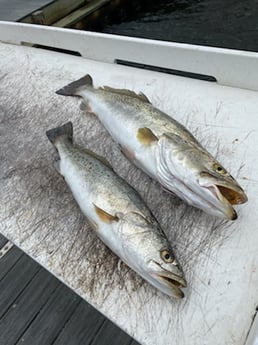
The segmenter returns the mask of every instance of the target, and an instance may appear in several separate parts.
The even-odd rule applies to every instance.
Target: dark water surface
[[[230,48],[253,51],[258,51],[258,0],[154,0],[131,1],[126,10],[123,9],[112,18],[112,23],[105,25],[101,28],[101,32],[123,35],[147,38],[212,46]]]

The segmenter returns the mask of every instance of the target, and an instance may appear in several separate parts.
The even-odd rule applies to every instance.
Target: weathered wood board
[[[24,1],[16,0],[0,0],[1,11],[0,12],[0,20],[11,21],[16,21],[28,14],[28,13],[36,10],[41,7],[46,5],[52,1],[50,0],[28,0]]]
[[[1,199],[0,220],[0,231],[4,235],[140,342],[147,345],[195,344],[210,345],[239,345],[244,343],[258,300],[258,256],[257,211],[258,171],[257,167],[258,127],[257,119],[258,97],[257,92],[221,86],[211,83],[104,63],[28,47],[0,44],[0,195]],[[234,222],[222,222],[186,205],[176,198],[164,192],[159,185],[129,163],[93,114],[87,114],[79,109],[80,99],[57,96],[55,90],[89,72],[96,86],[107,85],[144,92],[153,103],[186,125],[238,180],[248,194],[249,203],[238,207],[240,217]],[[58,157],[45,135],[45,130],[64,123],[70,119],[74,124],[74,138],[77,143],[84,145],[105,156],[111,163],[116,171],[138,190],[160,222],[171,242],[184,268],[189,285],[185,300],[179,301],[168,297],[146,283],[110,252],[96,236],[81,213],[63,179],[57,173],[51,164]]]

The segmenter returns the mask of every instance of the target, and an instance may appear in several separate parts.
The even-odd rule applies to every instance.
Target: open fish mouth
[[[225,203],[225,201],[231,205],[236,205],[245,203],[247,201],[247,197],[245,193],[239,188],[238,187],[239,190],[221,185],[215,184],[205,187],[208,188],[217,199],[223,203]]]
[[[247,200],[247,198],[244,192],[242,190],[241,192],[234,190],[234,189],[219,185],[217,185],[215,186],[221,195],[232,205],[236,205],[245,203]],[[218,196],[218,191],[217,194]]]
[[[210,193],[205,193],[206,195],[205,199],[210,206],[217,214],[231,220],[237,219],[237,214],[232,206],[241,204],[246,203],[248,199],[244,191],[234,179],[231,175],[227,174],[226,176],[219,178],[210,173],[205,172],[201,172],[198,180],[198,184],[207,191]]]
[[[158,276],[160,281],[168,287],[172,291],[173,295],[179,298],[183,298],[185,296],[183,291],[180,289],[187,287],[187,284],[185,279],[179,276],[171,274],[171,273],[166,274],[166,273],[163,274],[159,273]]]
[[[243,190],[240,187],[236,188],[231,188],[227,186],[217,184],[213,184],[205,187],[210,190],[210,191],[222,205],[225,209],[225,213],[229,219],[233,220],[237,219],[237,214],[232,205],[236,205],[245,203],[247,201],[247,197]]]

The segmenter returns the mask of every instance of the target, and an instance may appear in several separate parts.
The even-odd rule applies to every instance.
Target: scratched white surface
[[[219,86],[215,84],[86,60],[80,58],[18,46],[0,44],[0,195],[1,199],[0,218],[0,231],[7,237],[141,343],[148,345],[185,345],[239,345],[244,343],[258,300],[258,234],[257,230],[258,154],[258,125],[257,120],[258,92]],[[238,180],[248,194],[249,203],[238,207],[240,217],[234,222],[222,222],[188,206],[162,191],[159,185],[135,168],[123,157],[118,148],[95,117],[91,114],[86,114],[79,110],[80,99],[57,96],[55,90],[90,72],[96,85],[107,85],[144,92],[154,104],[167,112],[186,125]],[[45,130],[64,123],[68,120],[74,121],[74,140],[106,156],[118,173],[136,187],[160,222],[172,243],[185,271],[189,286],[184,300],[180,301],[167,297],[145,282],[129,269],[98,240],[76,205],[64,181],[55,171],[51,163],[58,157],[45,135]]]

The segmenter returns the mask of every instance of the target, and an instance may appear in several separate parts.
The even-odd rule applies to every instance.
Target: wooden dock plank
[[[90,1],[89,3],[61,19],[52,24],[53,26],[62,27],[69,27],[71,26],[80,20],[91,14],[96,11],[103,6],[108,4],[109,2],[110,4],[110,0],[93,0],[95,1]]]
[[[53,1],[42,8],[38,11],[36,11],[37,13],[30,13],[21,19],[20,21],[26,23],[38,23],[37,20],[37,14],[38,14],[38,18],[42,20],[42,24],[49,25],[50,25],[54,22],[67,15],[85,3],[85,0],[55,0],[57,1]]]
[[[12,21],[16,21],[31,12],[51,2],[50,0],[28,0],[24,1],[16,0],[0,0],[0,9],[1,7],[0,16],[0,20]]]
[[[22,251],[17,248],[18,247],[14,247],[2,257],[0,261],[0,282],[12,268],[18,261],[21,257],[23,255]]]
[[[9,345],[24,345],[28,344],[43,345],[88,345],[93,344],[104,345],[109,344],[106,339],[112,339],[112,345],[130,344],[132,340],[129,336],[108,320],[101,314],[59,281],[15,246],[4,256],[0,260],[0,344]]]
[[[28,260],[28,256],[23,255],[22,256],[15,266],[13,266],[11,270],[5,276],[0,283],[0,292],[1,290],[0,299],[0,319],[10,307],[15,299],[19,296],[35,275],[39,269],[39,266],[32,260]]]
[[[125,345],[130,345],[132,341],[132,338],[127,334],[118,328],[117,326],[107,319],[105,319],[105,320],[99,331],[92,342],[91,345],[100,345],[98,344],[105,345],[111,345],[109,344],[116,345],[122,344]]]
[[[51,345],[61,331],[64,326],[74,312],[79,303],[81,298],[74,293],[74,292],[64,285],[60,284],[44,306],[40,311],[36,317],[17,343],[17,345],[26,344],[38,344]]]
[[[3,236],[0,234],[0,251],[1,249],[5,244],[8,240]]]
[[[67,323],[53,345],[63,345],[78,344],[89,345],[103,323],[104,323],[105,317],[87,303],[83,301],[81,301],[71,318]],[[98,342],[101,344],[101,341]]]
[[[10,295],[13,299],[12,305],[0,320],[0,344],[9,345],[13,345],[17,343],[23,334],[45,304],[53,292],[60,283],[44,269],[40,269],[35,276],[17,299],[14,299],[15,293],[16,292],[10,291]],[[30,258],[26,257],[29,262],[33,262]],[[40,267],[35,263],[34,263],[38,269]],[[17,283],[14,287],[18,288]],[[39,344],[38,342],[30,344]],[[40,332],[40,328],[38,328],[38,332]],[[2,290],[0,290],[2,296]]]

